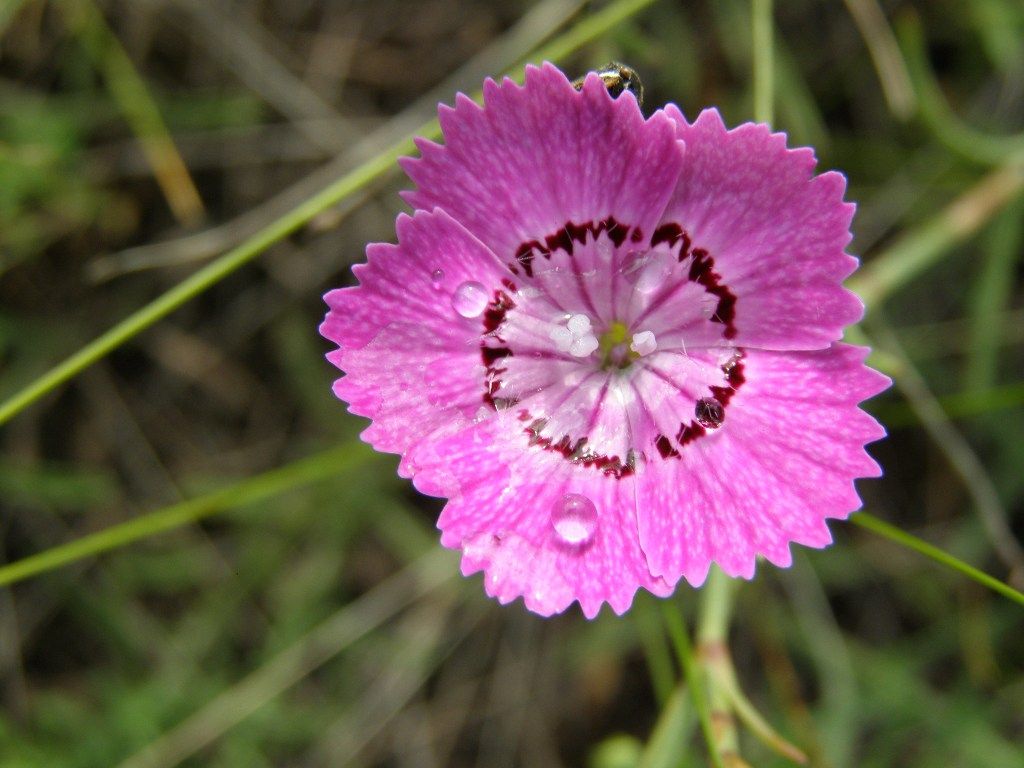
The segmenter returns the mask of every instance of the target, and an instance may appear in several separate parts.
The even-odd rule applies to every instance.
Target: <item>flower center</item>
[[[483,311],[482,357],[485,365],[484,404],[496,410],[513,410],[530,444],[563,454],[568,460],[620,477],[638,470],[644,461],[677,458],[687,444],[722,427],[730,398],[743,381],[742,350],[735,346],[735,297],[714,270],[714,259],[703,249],[691,247],[690,239],[678,225],[660,226],[648,240],[636,229],[610,219],[595,223],[568,223],[558,233],[522,244],[509,266],[510,274]]]
[[[616,320],[611,323],[606,331],[601,335],[598,347],[601,353],[601,369],[606,371],[628,369],[632,363],[642,357],[653,353],[657,348],[657,341],[653,332],[648,330],[631,334],[628,327],[625,323]]]

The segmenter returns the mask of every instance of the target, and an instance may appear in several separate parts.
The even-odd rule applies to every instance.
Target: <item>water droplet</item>
[[[699,424],[704,427],[709,429],[713,429],[719,427],[723,423],[725,415],[725,410],[722,404],[717,400],[713,398],[702,398],[697,401],[695,407],[695,416]]]
[[[634,334],[630,345],[630,349],[637,354],[641,356],[646,356],[657,350],[657,342],[654,333],[650,331],[643,331],[636,334]]]
[[[593,502],[583,494],[567,493],[555,503],[551,516],[552,525],[559,538],[564,542],[571,545],[584,545],[592,539],[596,531],[598,523],[598,517],[596,508]]]
[[[665,259],[658,256],[654,256],[642,271],[636,283],[636,289],[642,293],[650,293],[660,288],[668,277],[671,271],[671,264]]]
[[[621,271],[624,278],[627,282],[635,286],[636,290],[642,293],[650,293],[658,289],[670,275],[672,268],[671,261],[664,254],[653,252],[634,251],[629,253],[624,260]]]
[[[647,252],[641,251],[630,251],[626,255],[622,263],[620,271],[626,281],[635,285],[640,273],[646,264],[649,258]]]
[[[431,281],[433,286],[436,290],[441,288],[445,275],[442,269],[435,269],[431,274]]]
[[[465,281],[458,286],[452,296],[451,303],[454,310],[464,318],[470,319],[480,316],[488,304],[488,298],[486,290],[483,285],[475,281]]]

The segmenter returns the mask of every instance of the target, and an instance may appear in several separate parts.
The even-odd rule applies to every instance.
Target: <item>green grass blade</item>
[[[362,443],[351,443],[319,453],[202,496],[169,506],[0,567],[0,586],[7,585],[125,545],[199,520],[210,515],[252,503],[353,469],[372,460],[375,455]]]
[[[1010,163],[988,174],[934,217],[903,235],[890,247],[863,266],[847,283],[851,290],[859,294],[869,307],[882,301],[899,288],[909,282],[974,233],[986,222],[1024,192],[1024,164]]]
[[[769,124],[773,122],[774,69],[773,62],[773,31],[772,0],[752,0],[753,117],[755,121]]]
[[[866,512],[860,511],[849,517],[850,522],[925,556],[944,566],[962,574],[993,591],[1019,604],[1024,606],[1024,594],[980,570],[960,560],[941,549],[890,524]]]
[[[193,713],[183,721],[120,764],[121,768],[172,768],[202,749],[388,620],[415,601],[441,588],[452,581],[456,571],[452,566],[452,553],[438,549],[423,556],[348,604]]]
[[[1019,200],[1006,208],[993,223],[988,235],[988,248],[971,293],[970,304],[971,323],[966,374],[966,390],[976,392],[992,388],[996,384],[1001,352],[1001,340],[1005,332],[998,318],[1010,307],[1013,293],[1014,277],[1024,235],[1024,207]]]
[[[396,170],[397,158],[415,152],[414,137],[440,138],[439,122],[435,118],[343,176],[245,241],[137,311],[0,404],[0,426],[30,405],[249,262],[268,248],[302,227],[320,213]],[[593,40],[650,4],[654,0],[619,0],[592,15],[537,52],[536,57],[558,60]]]
[[[904,16],[898,26],[898,34],[901,42],[909,72],[917,93],[921,117],[927,127],[941,143],[954,152],[966,158],[982,164],[999,164],[1015,157],[1019,162],[1024,156],[1024,134],[1009,136],[995,136],[973,129],[961,120],[950,108],[928,64],[925,41],[919,20],[911,13]]]
[[[699,718],[701,728],[708,750],[714,768],[724,768],[712,721],[710,704],[687,632],[677,601],[669,601],[662,604],[664,622],[669,635],[676,650],[680,665],[684,674],[684,683],[688,688]]]
[[[679,682],[663,706],[650,738],[643,752],[637,768],[678,768],[686,758],[689,738],[693,727],[693,710],[689,705],[685,682]]]
[[[167,127],[156,103],[145,83],[120,41],[92,0],[78,0],[64,4],[69,26],[78,36],[97,68],[103,75],[110,93],[139,142],[170,208],[179,221],[186,225],[196,223],[204,214],[204,208],[200,195]]]

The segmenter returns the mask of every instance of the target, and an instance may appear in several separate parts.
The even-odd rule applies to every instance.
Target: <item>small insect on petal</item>
[[[636,98],[638,105],[642,106],[644,91],[642,82],[637,72],[627,65],[613,61],[594,71],[600,77],[611,96],[615,98],[626,92],[632,93]],[[578,90],[582,89],[586,78],[586,74],[573,82],[573,87]]]

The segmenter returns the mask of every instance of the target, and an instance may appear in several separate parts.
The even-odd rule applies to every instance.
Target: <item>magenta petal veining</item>
[[[483,107],[459,95],[454,108],[440,108],[445,143],[419,142],[421,157],[401,163],[418,187],[406,195],[416,212],[397,221],[398,244],[371,244],[356,287],[330,292],[322,334],[338,346],[328,357],[346,373],[334,387],[353,412],[373,420],[363,437],[377,449],[401,454],[400,470],[421,492],[449,499],[438,522],[443,545],[461,550],[463,573],[484,572],[484,589],[503,603],[522,597],[528,609],[549,616],[577,601],[590,618],[606,603],[619,614],[628,608],[638,587],[667,596],[682,577],[698,586],[714,562],[732,576],[752,577],[758,556],[786,567],[792,542],[820,548],[831,542],[826,519],[843,518],[861,505],[853,479],[880,474],[863,447],[884,432],[857,404],[885,388],[889,380],[863,365],[864,350],[839,343],[844,327],[860,318],[863,307],[841,284],[857,264],[846,252],[853,206],[843,201],[845,179],[834,171],[815,176],[812,151],[786,149],[784,136],[750,123],[728,131],[713,109],[689,123],[672,104],[646,120],[631,93],[613,98],[593,74],[578,91],[557,68],[528,67],[524,84],[486,82]]]

